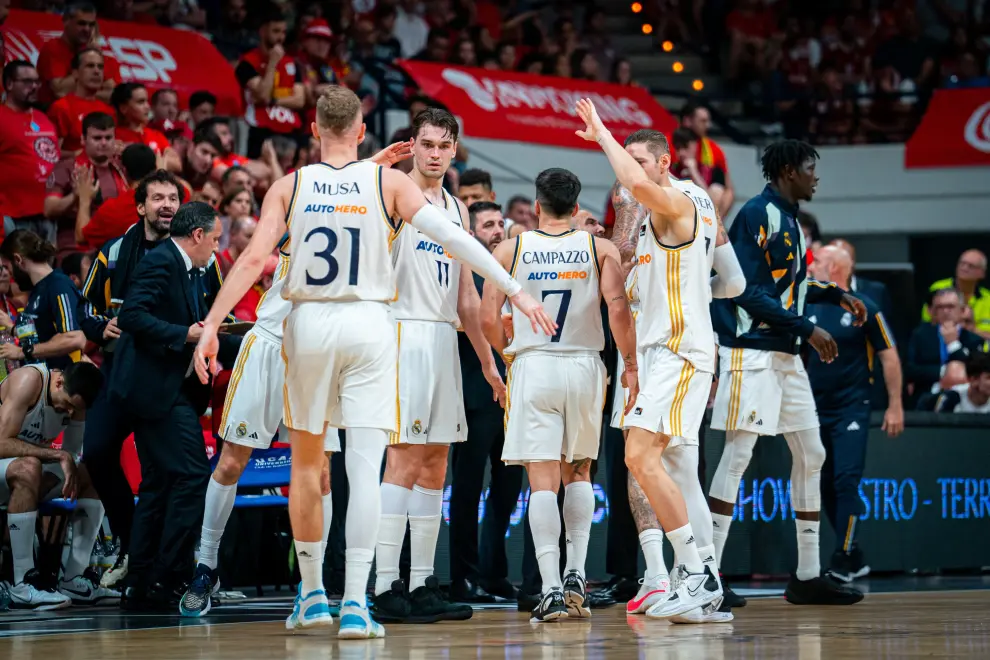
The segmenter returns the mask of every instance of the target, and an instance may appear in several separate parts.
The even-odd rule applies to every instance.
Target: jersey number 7
[[[572,291],[568,290],[544,290],[542,293],[542,301],[545,302],[547,297],[551,295],[561,295],[561,300],[556,319],[557,329],[556,333],[552,336],[551,343],[559,343],[562,332],[571,299]]]

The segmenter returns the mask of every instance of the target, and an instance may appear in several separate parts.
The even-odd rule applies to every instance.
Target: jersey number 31
[[[340,269],[338,261],[333,255],[338,245],[338,234],[328,227],[316,227],[306,235],[304,242],[308,244],[314,237],[321,235],[325,237],[327,243],[325,249],[318,251],[314,251],[313,256],[327,262],[327,273],[320,277],[314,277],[307,268],[306,273],[306,284],[310,286],[324,286],[330,284],[337,278]],[[360,257],[360,229],[347,227],[343,229],[350,234],[350,257],[348,285],[355,286],[358,282],[358,269]]]

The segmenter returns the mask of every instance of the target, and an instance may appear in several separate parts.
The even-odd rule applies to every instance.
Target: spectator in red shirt
[[[151,106],[154,122],[177,121],[179,113],[179,106],[177,93],[171,89],[159,89],[152,94],[151,99]]]
[[[43,104],[47,104],[73,91],[76,86],[76,77],[70,66],[74,55],[85,48],[100,47],[96,8],[89,2],[75,2],[68,6],[63,15],[63,32],[61,36],[43,43],[38,56],[37,69],[44,84],[39,94],[39,99]],[[105,102],[109,102],[113,88],[121,82],[119,67],[115,59],[108,57],[105,61],[105,73],[103,86],[98,95]]]
[[[199,90],[190,95],[188,117],[188,122],[192,128],[196,128],[202,123],[214,117],[217,103],[217,97],[209,91]]]
[[[55,127],[45,115],[32,107],[36,102],[41,81],[37,71],[28,61],[14,60],[4,67],[2,76],[6,99],[0,110],[0,205],[13,220],[16,229],[32,229],[50,243],[54,243],[56,239],[55,223],[44,217],[44,205],[46,181],[60,158]]]
[[[81,151],[83,134],[82,127],[83,118],[92,113],[105,113],[113,116],[113,109],[96,96],[102,88],[104,79],[104,57],[97,48],[87,48],[80,51],[73,56],[71,67],[76,83],[74,91],[55,101],[49,108],[48,115],[55,126],[60,139],[60,146],[64,156],[74,155]]]
[[[708,168],[719,168],[724,174],[724,185],[720,186],[716,183],[709,186],[709,193],[720,215],[724,218],[731,208],[734,200],[734,191],[725,154],[716,142],[708,137],[709,130],[711,126],[711,116],[709,110],[704,105],[690,101],[681,108],[680,117],[681,126],[692,130],[699,136],[695,153],[695,158],[699,167]],[[671,153],[672,162],[677,160],[676,153]]]
[[[99,248],[107,241],[125,233],[128,228],[139,220],[136,208],[135,191],[142,178],[157,170],[157,159],[150,147],[140,144],[133,144],[125,148],[120,160],[127,180],[128,188],[119,192],[117,197],[106,202],[91,216],[90,211],[92,199],[95,195],[95,187],[91,185],[83,185],[83,178],[77,178],[76,193],[79,202],[76,221],[76,238],[81,248],[88,249]]]
[[[725,175],[723,170],[717,165],[709,166],[700,164],[696,157],[698,136],[693,130],[681,127],[675,130],[672,135],[671,142],[677,155],[677,161],[672,163],[669,172],[679,179],[691,181],[703,189],[708,191],[714,187],[717,194],[724,192]]]
[[[76,231],[77,205],[76,186],[78,178],[90,183],[95,192],[92,199],[90,213],[94,212],[105,202],[127,191],[127,180],[121,167],[115,159],[115,139],[113,119],[108,113],[97,112],[87,115],[83,121],[83,152],[74,158],[61,159],[48,181],[45,202],[45,216],[59,223],[57,245],[60,253],[77,249]]]
[[[235,74],[244,91],[247,104],[245,119],[249,126],[247,154],[248,158],[259,158],[264,140],[275,134],[287,135],[298,138],[303,136],[300,111],[304,109],[306,100],[301,69],[292,58],[286,55],[283,45],[286,37],[287,28],[284,16],[276,11],[263,17],[259,31],[260,41],[259,47],[245,53],[235,69]]]
[[[227,248],[221,251],[218,256],[219,265],[222,275],[226,275],[247,246],[253,236],[256,229],[257,223],[250,215],[237,216],[230,224],[229,233],[229,240]]]
[[[143,84],[131,82],[119,84],[114,90],[111,99],[111,104],[116,112],[117,118],[116,139],[125,145],[137,143],[148,145],[157,155],[162,156],[165,168],[172,172],[181,172],[181,160],[171,148],[167,139],[163,134],[149,127],[150,111],[148,92]]]

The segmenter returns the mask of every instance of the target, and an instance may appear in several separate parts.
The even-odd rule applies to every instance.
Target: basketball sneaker
[[[91,568],[87,568],[82,575],[69,579],[61,579],[58,590],[62,594],[70,598],[73,604],[80,605],[112,604],[119,603],[121,596],[119,591],[100,586],[99,575]]]
[[[675,570],[672,582],[672,592],[669,597],[656,603],[646,611],[646,617],[668,619],[675,616],[703,606],[714,601],[721,599],[722,591],[720,584],[712,573],[709,567],[705,566],[702,573],[689,573],[683,565],[679,565]]]
[[[102,576],[100,582],[100,587],[111,589],[116,589],[120,588],[122,582],[128,573],[128,555],[122,553],[118,553],[117,559],[112,568],[105,572]]]
[[[373,619],[368,608],[354,601],[343,602],[340,609],[340,622],[338,633],[338,639],[372,639],[385,637],[385,628]]]
[[[539,603],[532,612],[530,622],[532,623],[551,622],[561,619],[568,618],[568,610],[562,588],[552,588],[543,595]]]
[[[438,579],[434,576],[430,576],[426,580],[424,585],[413,590],[409,595],[410,610],[418,616],[433,617],[438,621],[443,620],[458,621],[470,619],[473,615],[473,609],[470,605],[451,603],[444,596],[439,587]],[[411,622],[407,617],[407,622]]]
[[[49,611],[69,607],[72,603],[71,598],[47,586],[43,577],[37,569],[32,569],[25,574],[23,581],[16,585],[6,585],[12,608],[17,609],[31,609],[39,611]]]
[[[717,600],[708,604],[701,608],[697,608],[683,614],[675,616],[670,619],[671,623],[690,624],[729,623],[735,618],[730,609],[723,600],[721,603]]]
[[[742,596],[733,591],[727,583],[721,573],[719,575],[719,579],[723,592],[723,599],[727,606],[731,609],[741,608],[746,606],[747,600]]]
[[[568,616],[578,618],[589,618],[591,615],[590,609],[586,604],[587,596],[586,581],[577,570],[571,570],[565,576],[563,580],[563,588],[565,603],[567,608]]]
[[[210,611],[212,604],[212,596],[219,588],[219,580],[215,575],[215,571],[200,562],[197,566],[193,580],[183,595],[179,605],[180,615],[186,617],[200,617],[205,615]]]
[[[403,580],[399,579],[392,582],[390,590],[374,596],[371,609],[376,620],[385,623],[432,623],[442,620],[442,615],[436,611],[426,612],[419,610],[414,610]]]
[[[333,620],[330,612],[329,605],[325,590],[321,589],[312,591],[304,596],[302,592],[302,584],[300,581],[292,612],[286,621],[286,629],[293,631],[308,628],[319,628],[331,626]]]
[[[670,581],[668,575],[659,575],[652,577],[645,577],[639,580],[640,586],[639,591],[634,598],[628,601],[626,610],[628,614],[640,614],[645,612],[653,605],[657,602],[667,597],[670,593]]]
[[[785,599],[792,604],[803,605],[851,605],[860,602],[864,597],[863,593],[852,587],[841,583],[826,573],[810,580],[798,580],[796,575],[792,575],[785,590]]]
[[[856,579],[868,576],[870,572],[870,567],[865,563],[862,551],[854,544],[848,553],[838,549],[832,556],[829,573],[835,579],[844,583],[850,583]]]

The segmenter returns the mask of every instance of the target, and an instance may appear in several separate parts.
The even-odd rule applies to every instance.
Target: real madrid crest
[[[754,409],[750,414],[748,418],[748,423],[752,424],[756,419],[756,412]]]
[[[422,426],[420,420],[415,420],[412,425],[412,429],[413,433],[417,435],[422,433]]]
[[[245,422],[240,422],[236,428],[235,433],[238,438],[244,438],[247,434],[247,426]]]

